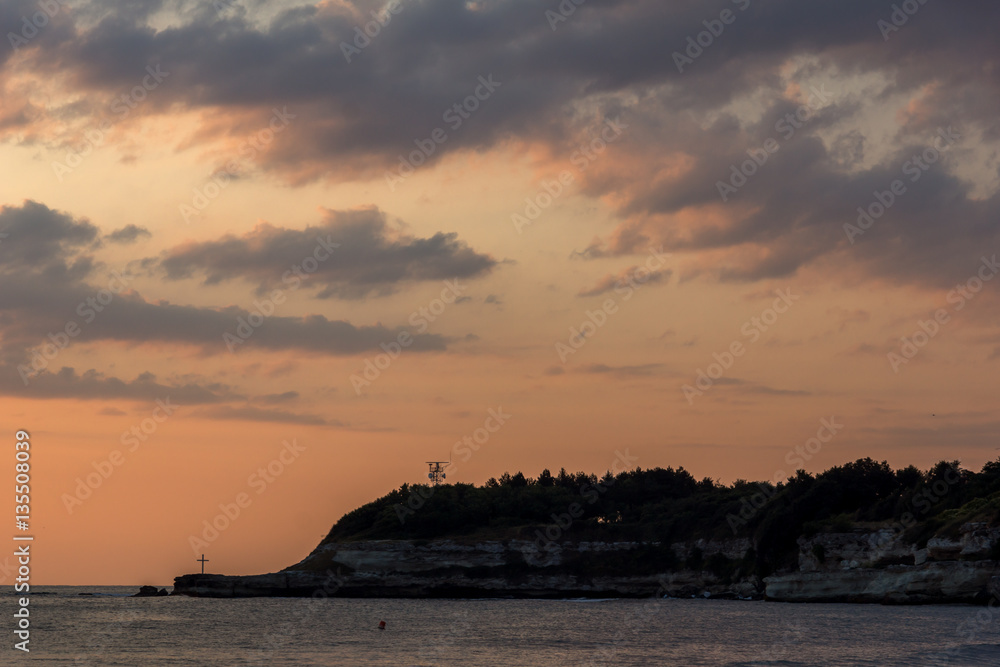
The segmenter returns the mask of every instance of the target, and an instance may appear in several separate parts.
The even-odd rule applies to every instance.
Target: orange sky
[[[271,43],[260,57],[197,67],[172,40],[197,31],[198,16],[172,8],[128,18],[144,46],[125,72],[83,47],[106,39],[96,1],[62,13],[34,40],[0,59],[0,234],[2,372],[0,421],[12,462],[16,430],[31,432],[33,581],[39,584],[169,584],[205,551],[209,571],[243,575],[277,570],[303,558],[344,512],[426,475],[425,461],[453,459],[449,481],[480,483],[505,471],[604,471],[626,450],[639,467],[684,466],[700,479],[776,479],[801,467],[814,472],[863,456],[925,467],[947,457],[975,470],[996,457],[995,385],[998,289],[988,259],[997,252],[996,142],[977,101],[955,109],[955,85],[972,101],[996,95],[993,74],[952,83],[945,64],[928,61],[901,73],[892,62],[921,36],[917,24],[885,41],[879,33],[816,52],[789,41],[734,71],[709,51],[680,78],[668,55],[711,12],[683,9],[659,70],[636,79],[568,58],[594,22],[642,35],[644,1],[629,8],[589,8],[551,32],[540,11],[521,19],[506,3],[466,3],[464,21],[488,13],[513,32],[520,21],[571,63],[553,71],[444,41],[451,66],[411,57],[404,22],[443,3],[409,7],[352,63],[343,62],[339,45],[371,3],[323,3],[301,16],[254,12],[201,19]],[[332,82],[355,97],[295,82],[313,64],[278,55],[284,41],[317,40],[327,51]],[[195,216],[184,220],[199,193],[285,108],[297,116],[261,144]],[[431,159],[391,189],[384,175],[439,126],[448,130]],[[16,371],[71,321],[83,332],[25,384]],[[440,112],[470,94],[492,68],[503,83],[453,130]],[[856,240],[843,229],[899,178],[907,183],[897,202]],[[222,335],[277,290],[281,301],[249,338],[229,350]],[[771,137],[781,146],[724,202],[717,187]],[[91,322],[74,307],[85,295],[97,295],[117,269],[135,276]],[[146,63],[172,72],[120,119],[108,102],[142,84]],[[281,277],[327,237],[339,245],[296,290]],[[952,123],[958,137],[914,181],[906,165]],[[114,122],[69,174],[52,168],[108,117]],[[824,85],[830,92],[789,137],[777,124]],[[802,449],[823,420],[844,425],[814,453]],[[378,78],[394,68],[426,85],[424,91]],[[417,342],[392,360],[382,354],[402,332]],[[745,17],[780,32],[779,19],[755,8]],[[894,371],[891,354],[908,354],[901,337],[923,344]],[[759,49],[734,32],[731,57]],[[492,411],[511,415],[485,439],[483,435]],[[517,40],[499,26],[489,39],[508,46]],[[475,452],[455,445],[466,437],[484,439]],[[13,579],[0,556],[0,585]],[[285,35],[300,24],[318,31]]]

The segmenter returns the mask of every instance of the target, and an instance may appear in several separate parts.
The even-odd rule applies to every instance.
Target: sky
[[[304,558],[341,515],[404,484],[426,481],[427,461],[450,461],[448,481],[479,484],[506,471],[604,471],[617,466],[683,466],[699,479],[780,481],[800,469],[815,472],[865,456],[925,468],[944,458],[976,470],[997,456],[996,374],[1000,368],[1000,195],[1000,53],[995,34],[1000,8],[979,1],[583,0],[216,1],[3,0],[0,9],[0,428],[13,467],[18,430],[30,434],[30,520],[35,584],[169,584],[205,553],[209,572],[249,574],[279,570]],[[12,558],[0,559],[0,584],[13,583]]]

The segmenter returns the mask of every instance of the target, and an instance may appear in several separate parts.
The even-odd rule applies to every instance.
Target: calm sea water
[[[0,664],[103,665],[153,666],[280,665],[729,665],[1000,665],[1000,611],[974,607],[888,607],[864,605],[812,605],[694,600],[606,600],[602,601],[265,599],[219,600],[181,597],[128,598],[137,588],[41,587],[33,590],[31,609],[32,632],[29,657],[4,645]],[[2,594],[4,642],[11,642],[9,613],[15,609],[12,590],[6,586]],[[380,619],[388,623],[385,632],[376,629]]]

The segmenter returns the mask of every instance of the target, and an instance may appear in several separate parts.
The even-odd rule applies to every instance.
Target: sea
[[[694,599],[520,600],[445,600],[253,598],[249,599],[204,599],[180,597],[131,598],[137,587],[74,587],[31,587],[29,654],[15,649],[12,619],[17,597],[9,586],[2,589],[2,665],[215,666],[244,665],[390,665],[395,666],[476,665],[490,666],[623,665],[825,666],[852,665],[1000,665],[1000,607],[807,604]]]

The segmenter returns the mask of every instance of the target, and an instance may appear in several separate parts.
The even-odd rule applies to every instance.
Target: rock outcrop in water
[[[186,575],[176,578],[174,594],[212,597],[291,596],[413,597],[518,597],[529,598],[677,596],[777,600],[795,602],[862,602],[896,604],[981,603],[1000,595],[1000,461],[988,464],[977,474],[944,461],[925,473],[911,467],[893,472],[887,464],[865,459],[813,476],[801,471],[780,485],[739,483],[726,487],[709,480],[696,481],[683,469],[636,470],[602,476],[543,473],[536,481],[517,473],[478,487],[464,484],[404,487],[345,515],[305,560],[278,573],[252,576]]]

